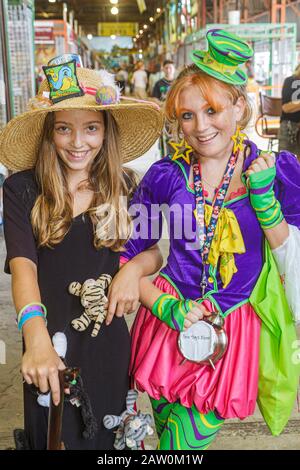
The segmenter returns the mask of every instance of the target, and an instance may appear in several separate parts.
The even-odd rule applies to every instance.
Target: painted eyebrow
[[[193,113],[194,111],[190,109],[183,108],[179,108],[179,112],[182,113],[184,112]],[[202,108],[199,109],[204,109],[211,108],[211,104],[210,106],[208,102],[207,104],[203,105]]]

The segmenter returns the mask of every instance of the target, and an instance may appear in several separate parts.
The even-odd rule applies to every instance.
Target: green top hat
[[[243,85],[247,83],[248,76],[239,66],[250,59],[253,55],[253,50],[249,45],[237,36],[222,29],[212,29],[207,32],[208,51],[199,51],[195,50],[191,52],[191,59],[199,68],[208,74],[224,82],[235,85]]]

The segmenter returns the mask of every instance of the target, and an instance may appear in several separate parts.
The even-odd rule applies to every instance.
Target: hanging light
[[[157,13],[160,13],[161,12],[161,8],[158,7],[156,10]]]
[[[92,40],[93,39],[93,35],[92,34],[88,34],[87,36],[88,40]]]
[[[144,24],[143,27],[144,30],[147,30],[148,29],[148,25],[146,24]]]
[[[114,5],[117,5],[118,4],[118,0],[110,0],[110,3]]]
[[[56,0],[48,0],[49,3],[56,3]]]
[[[143,29],[140,29],[139,31],[140,35],[143,34]]]
[[[116,7],[112,7],[111,10],[111,14],[113,15],[117,15],[119,13],[119,9]]]
[[[151,16],[149,19],[150,22],[153,22],[154,20],[153,16],[152,18]]]

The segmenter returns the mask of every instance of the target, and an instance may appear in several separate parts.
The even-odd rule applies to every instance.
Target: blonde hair
[[[144,63],[142,61],[138,61],[140,62],[137,62],[136,66],[136,70],[139,70],[143,68],[144,67]]]
[[[245,101],[246,106],[242,117],[238,124],[241,128],[245,128],[251,119],[252,113],[252,109],[248,99],[245,85],[239,86],[228,84],[217,79],[205,73],[194,64],[188,66],[181,72],[173,83],[167,95],[164,108],[167,121],[170,128],[170,132],[173,138],[180,139],[180,128],[178,120],[178,113],[180,93],[186,88],[190,86],[197,86],[202,94],[204,100],[217,112],[223,109],[218,98],[226,93],[234,105],[241,96]]]
[[[93,223],[94,235],[94,245],[97,250],[103,247],[110,248],[115,251],[121,251],[131,232],[131,221],[126,207],[120,207],[120,196],[128,197],[133,191],[136,182],[133,173],[122,168],[122,157],[119,142],[119,133],[117,123],[110,113],[104,111],[105,136],[101,150],[92,163],[89,173],[87,182],[83,182],[78,189],[90,189],[94,194],[91,206],[87,211]],[[46,117],[44,126],[35,169],[35,174],[39,189],[39,193],[31,213],[31,221],[34,233],[40,247],[53,247],[61,242],[71,228],[73,216],[73,199],[68,189],[66,165],[58,156],[53,141],[54,124],[55,120],[54,113],[49,113]],[[101,213],[103,206],[108,208],[105,214]]]

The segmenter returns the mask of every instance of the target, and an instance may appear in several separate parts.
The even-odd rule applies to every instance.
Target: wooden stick
[[[60,400],[57,407],[53,402],[51,393],[49,412],[48,425],[47,446],[47,450],[63,450],[64,448],[63,444],[61,440],[62,428],[62,419],[63,415],[64,401],[65,389],[69,387],[72,381],[75,380],[79,373],[79,368],[67,368],[64,370],[59,372],[60,394]]]

